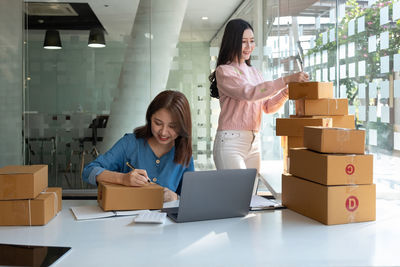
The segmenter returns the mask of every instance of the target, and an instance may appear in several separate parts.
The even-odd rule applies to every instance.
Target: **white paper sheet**
[[[381,98],[389,98],[389,81],[387,80],[381,82],[380,87],[381,89],[380,90]]]
[[[354,57],[355,53],[355,43],[353,42],[351,43],[349,43],[348,46],[348,57]]]
[[[339,51],[339,58],[341,59],[345,59],[346,57],[346,46],[347,45],[343,44],[341,46],[340,44]]]
[[[363,83],[362,83],[358,85],[358,98],[361,99],[365,99],[366,95],[365,91],[366,87],[367,86]]]
[[[322,71],[322,80],[323,82],[327,82],[329,81],[328,78],[328,69],[326,68],[325,67]]]
[[[349,66],[349,78],[354,78],[355,76],[355,63],[350,63]]]
[[[273,209],[283,207],[281,203],[280,203],[275,200],[265,198],[261,196],[255,195],[253,195],[251,199],[251,201],[250,206],[251,210]]]
[[[380,25],[383,25],[388,23],[389,21],[389,7],[387,6],[383,7],[381,7],[380,12]]]
[[[359,61],[358,64],[358,76],[361,77],[365,76],[365,71],[366,67],[365,69],[366,62],[364,61]]]
[[[329,72],[330,72],[329,76],[331,82],[332,81],[336,80],[336,71],[335,67],[330,67]]]
[[[400,71],[400,54],[394,54],[393,67],[394,71],[396,72]]]
[[[368,38],[368,51],[369,53],[377,51],[376,50],[376,35],[374,35],[369,37]]]
[[[376,122],[377,120],[377,107],[375,106],[369,106],[369,121],[372,122]]]
[[[347,98],[347,88],[346,86],[342,84],[341,86],[340,84],[340,98]]]
[[[389,106],[382,106],[381,109],[381,122],[384,123],[390,123],[390,110]]]
[[[340,67],[340,73],[339,71],[340,75],[340,79],[343,79],[347,77],[347,68],[346,64],[341,64]]]
[[[316,70],[316,75],[315,80],[319,82],[321,82],[321,70],[319,69]]]
[[[348,24],[348,36],[350,36],[354,35],[355,31],[355,19],[353,19],[349,21]]]
[[[380,33],[380,48],[381,50],[386,49],[390,48],[389,47],[389,32],[387,31]]]
[[[70,208],[73,213],[75,216],[76,220],[85,220],[96,219],[112,217],[119,216],[132,216],[140,214],[140,213],[148,211],[148,210],[123,211],[104,211],[98,206],[80,206],[76,207],[72,207]]]
[[[357,19],[357,32],[360,33],[365,31],[365,17],[363,16]]]
[[[394,149],[396,150],[400,150],[400,133],[398,132],[394,132]]]
[[[384,73],[388,73],[389,71],[389,56],[385,56],[380,58],[381,70],[382,75]]]
[[[328,54],[327,50],[323,50],[322,53],[322,63],[327,63],[328,61]]]
[[[369,132],[369,145],[373,145],[376,146],[377,144],[377,130],[373,129],[370,129]]]
[[[396,20],[400,19],[400,2],[397,2],[393,4],[393,21],[396,22]]]
[[[358,117],[360,121],[366,121],[366,107],[364,106],[359,106],[359,108]]]
[[[400,80],[394,80],[394,97],[398,97],[396,98],[400,97]]]
[[[369,82],[369,98],[376,98],[377,96],[377,86],[375,82],[371,82],[370,84]]]
[[[336,40],[336,33],[334,28],[329,31],[330,37],[330,42],[332,42]]]
[[[323,32],[322,35],[322,44],[324,45],[328,43],[328,32]]]

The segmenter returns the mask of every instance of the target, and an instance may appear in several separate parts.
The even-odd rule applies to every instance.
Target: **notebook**
[[[181,195],[178,208],[168,208],[162,210],[168,213],[166,215],[176,222],[186,222],[237,217],[248,215],[257,169],[232,169],[230,170],[205,171],[185,172],[183,177]]]

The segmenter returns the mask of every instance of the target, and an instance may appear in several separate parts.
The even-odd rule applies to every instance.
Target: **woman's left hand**
[[[173,201],[178,199],[178,195],[176,193],[165,187],[164,188],[164,202],[168,202]]]

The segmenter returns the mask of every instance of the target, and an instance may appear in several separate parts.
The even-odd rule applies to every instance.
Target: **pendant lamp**
[[[45,34],[45,37],[43,47],[46,49],[62,49],[62,46],[59,32],[56,30],[47,30]]]
[[[102,29],[98,28],[94,28],[90,30],[89,38],[88,43],[89,48],[90,47],[97,48],[101,48],[106,46],[105,41],[104,32]]]

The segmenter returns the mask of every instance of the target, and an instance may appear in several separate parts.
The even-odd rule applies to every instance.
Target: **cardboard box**
[[[33,246],[13,245],[3,245],[0,251],[0,262],[1,266],[42,266],[43,262],[47,255],[48,251],[48,247]]]
[[[282,174],[282,201],[284,206],[305,216],[309,217],[327,225],[351,223],[355,222],[374,221],[376,218],[376,189],[375,184],[363,185],[328,186],[309,181],[290,175]]]
[[[332,120],[332,127],[337,128],[342,128],[355,129],[355,116],[351,114],[352,115],[330,115],[332,116],[326,115],[320,115],[308,116],[304,116],[290,115],[290,118],[331,118]]]
[[[0,200],[32,199],[37,197],[48,185],[48,165],[27,165],[25,166],[6,166],[0,169]]]
[[[333,83],[331,82],[307,82],[303,83],[290,83],[288,84],[289,94],[289,99],[293,100],[305,98],[303,99],[316,99],[329,98],[333,98]]]
[[[303,138],[303,136],[288,136],[287,139],[287,148],[289,149],[293,148],[297,148],[304,147]]]
[[[295,105],[296,115],[302,116],[315,115],[348,115],[348,99],[300,99],[295,101]]]
[[[62,200],[61,188],[48,188],[46,192],[40,193],[39,196],[34,199],[26,200],[0,200],[0,225],[23,225],[27,226],[32,225],[44,225],[48,223],[61,209],[61,198]]]
[[[156,184],[151,184],[146,186],[140,187],[131,187],[122,185],[107,183],[99,183],[98,190],[98,197],[97,199],[100,206],[104,211],[115,210],[130,210],[153,209],[161,209],[163,206],[163,187]]]
[[[361,184],[373,184],[373,155],[362,155],[330,154],[325,154],[316,152],[302,148],[295,148],[289,150],[290,164],[289,169],[291,174],[315,182],[326,185],[338,185]]]
[[[304,146],[312,150],[325,153],[333,153],[360,154],[364,154],[365,146],[365,131],[363,130],[348,129],[342,128],[313,127],[312,127],[306,126],[308,127],[304,127]]]
[[[276,135],[279,136],[303,136],[304,134],[304,126],[318,126],[331,127],[332,123],[332,119],[328,118],[277,118],[276,121]]]

